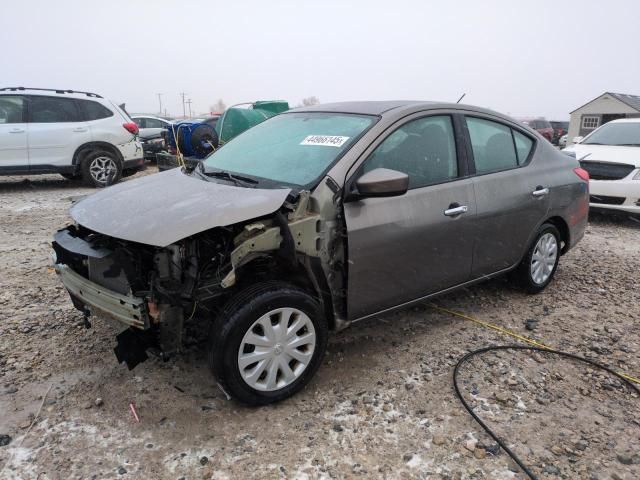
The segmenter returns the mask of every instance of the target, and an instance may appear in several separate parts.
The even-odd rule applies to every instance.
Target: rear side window
[[[54,123],[75,122],[82,121],[77,107],[76,101],[72,99],[41,96],[32,96],[30,99],[30,122],[35,123]]]
[[[521,165],[525,163],[532,149],[533,145],[533,140],[530,138],[514,130],[513,133],[514,140],[518,159],[518,163]]]
[[[160,120],[149,118],[146,119],[146,127],[144,128],[165,128],[166,124]]]
[[[84,117],[85,121],[96,120],[110,117],[114,115],[112,111],[105,107],[101,104],[97,102],[88,100],[79,100],[81,107],[84,112]]]
[[[535,143],[531,138],[503,124],[494,121],[472,117],[466,117],[466,122],[471,142],[476,169],[476,173],[480,174],[510,169],[525,164]]]
[[[147,128],[146,121],[146,119],[144,118],[133,118],[134,123],[140,128]]]
[[[24,123],[24,97],[11,95],[2,95],[0,98],[0,124]]]

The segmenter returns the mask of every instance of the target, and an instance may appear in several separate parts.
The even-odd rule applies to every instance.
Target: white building
[[[607,92],[601,95],[575,110],[570,113],[570,122],[568,134],[568,145],[573,143],[573,138],[579,136],[585,136],[601,125],[615,119],[621,118],[640,117],[640,96]]]

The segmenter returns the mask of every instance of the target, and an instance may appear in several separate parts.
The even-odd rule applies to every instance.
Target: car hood
[[[70,214],[77,223],[91,230],[117,238],[155,246],[164,247],[184,238],[215,227],[226,226],[273,213],[281,207],[290,191],[289,189],[262,189],[231,186],[184,174],[179,168],[155,174],[115,185],[82,199],[71,208]]]
[[[576,144],[571,147],[569,151],[574,151],[578,160],[605,162],[630,164],[635,166],[636,168],[640,168],[640,147],[620,146],[593,145],[585,144]]]

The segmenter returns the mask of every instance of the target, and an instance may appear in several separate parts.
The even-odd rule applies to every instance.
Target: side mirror
[[[394,170],[383,168],[377,168],[364,174],[358,178],[355,184],[357,188],[356,196],[361,197],[388,197],[404,195],[407,192],[409,184],[409,178],[407,174]]]
[[[583,136],[576,136],[578,137],[573,137],[572,141],[573,143],[578,144],[582,142],[584,138]]]

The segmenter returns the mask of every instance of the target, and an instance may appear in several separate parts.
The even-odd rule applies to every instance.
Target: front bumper
[[[94,315],[98,315],[115,320],[123,324],[140,329],[149,329],[149,320],[146,308],[145,301],[141,298],[128,295],[123,295],[109,290],[87,279],[75,272],[68,265],[57,263],[54,266],[65,287],[69,292],[76,305],[81,304]]]
[[[633,180],[633,176],[637,174],[638,170],[634,170],[628,177],[620,180],[590,180],[590,206],[596,208],[623,211],[631,213],[640,213],[640,180]]]

